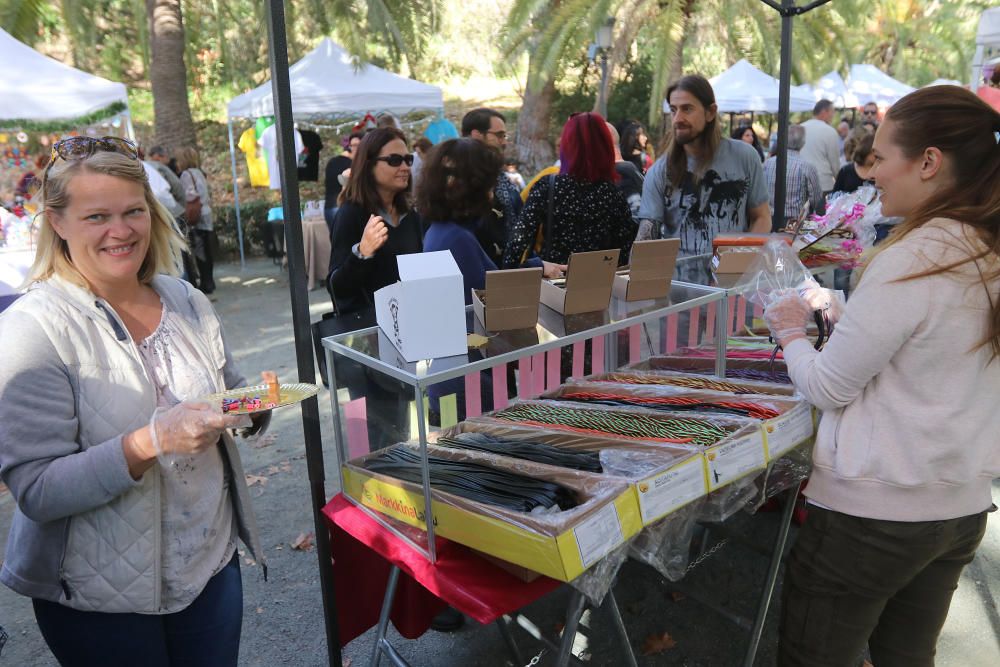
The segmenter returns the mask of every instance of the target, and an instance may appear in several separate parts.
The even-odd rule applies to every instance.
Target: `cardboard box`
[[[540,297],[543,304],[564,315],[583,313],[608,309],[610,301],[615,272],[617,268],[620,250],[612,249],[592,252],[573,253],[568,260],[566,278],[560,281],[542,280]]]
[[[634,408],[551,401],[533,401],[529,400],[516,403],[545,403],[555,406],[596,411],[636,413],[662,419],[673,418],[704,420],[727,425],[731,430],[727,436],[710,446],[686,445],[695,448],[703,454],[707,468],[707,489],[711,492],[729,484],[754,471],[762,469],[766,466],[767,458],[763,434],[759,421],[739,417],[710,415],[698,415],[694,413],[668,412],[638,407]],[[486,420],[495,424],[518,425],[497,416],[502,410],[473,419],[478,422]],[[642,442],[646,444],[656,444],[655,440],[645,440],[607,434],[609,439],[616,439],[626,442]],[[566,430],[557,425],[545,424],[545,430]]]
[[[486,272],[485,279],[486,290],[472,290],[472,305],[477,318],[489,332],[531,328],[537,325],[542,275],[542,268],[531,268],[491,271]]]
[[[470,356],[468,350],[459,355],[440,357],[412,362],[406,361],[383,331],[377,331],[378,344],[378,358],[384,362],[414,375],[446,371],[470,363]]]
[[[588,381],[611,381],[608,376],[613,375],[666,376],[728,383],[738,385],[747,389],[751,393],[772,396],[797,396],[794,385],[736,378],[719,378],[713,375],[708,375],[668,370],[647,370],[651,367],[648,361],[643,361],[614,372],[590,376],[582,379]],[[646,382],[633,384],[657,384],[657,386],[670,386],[681,387],[681,384],[675,384]],[[704,359],[702,363],[710,364],[714,370],[714,359]],[[685,387],[691,389],[714,391],[703,387]]]
[[[467,350],[466,323],[463,277],[449,250],[397,256],[400,281],[375,292],[376,320],[381,329],[407,362],[464,354]]]
[[[776,412],[778,416],[769,419],[745,418],[760,422],[768,462],[778,458],[797,446],[811,439],[815,434],[812,406],[800,398],[773,395],[737,394],[716,391],[691,389],[667,385],[628,385],[581,381],[573,381],[543,395],[544,397],[559,400],[568,394],[579,391],[588,392],[599,392],[614,388],[617,394],[651,398],[662,397],[681,397],[701,400],[707,403],[720,402],[752,402]],[[692,416],[707,416],[713,414],[709,409],[689,412]],[[733,416],[721,405],[717,414],[721,416]]]
[[[698,375],[715,376],[715,358],[687,356],[678,354],[655,356],[628,366],[628,370],[672,371]],[[783,359],[776,359],[772,362],[761,359],[726,358],[727,381],[742,382],[742,378],[729,376],[729,369],[758,371],[765,374],[770,372],[788,374],[787,366]],[[762,382],[791,385],[779,379],[769,380],[761,378]]]
[[[474,432],[516,440],[530,440],[573,451],[598,452],[604,450],[615,450],[635,460],[635,470],[627,471],[606,468],[602,475],[625,478],[633,492],[643,526],[651,524],[701,498],[707,494],[707,474],[704,458],[696,448],[662,443],[627,442],[613,439],[579,435],[533,427],[500,424],[473,419],[460,423],[446,431],[444,435]]]
[[[474,460],[488,466],[510,470],[522,475],[553,481],[573,490],[582,502],[578,507],[551,515],[534,515],[479,503],[440,490],[431,490],[431,508],[436,534],[493,556],[562,581],[571,581],[639,531],[641,526],[633,495],[625,481],[521,461],[515,466],[502,457],[470,453],[457,454],[453,449],[428,447],[436,456]],[[421,486],[369,471],[363,467],[364,461],[381,453],[375,452],[343,464],[344,493],[367,507],[426,531],[425,504]]]
[[[615,274],[613,292],[615,297],[628,301],[663,298],[669,295],[671,282],[680,245],[680,239],[663,239],[636,242],[632,248],[629,271]]]
[[[745,272],[749,269],[755,260],[761,248],[768,242],[774,240],[782,240],[790,245],[792,241],[792,235],[783,233],[731,233],[727,234],[717,234],[713,239],[713,256],[710,263],[718,287],[730,288],[736,286]]]

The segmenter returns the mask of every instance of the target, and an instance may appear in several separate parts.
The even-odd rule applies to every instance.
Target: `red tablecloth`
[[[412,640],[426,632],[434,615],[450,605],[483,624],[491,623],[504,614],[518,610],[562,585],[558,581],[545,577],[526,583],[459,544],[440,538],[436,542],[438,560],[432,564],[419,552],[393,534],[339,493],[322,509],[330,529],[340,644],[345,645],[377,623],[391,564],[397,565],[401,572],[390,619],[402,636]]]

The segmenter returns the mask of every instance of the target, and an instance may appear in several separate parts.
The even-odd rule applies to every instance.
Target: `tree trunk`
[[[197,145],[196,135],[189,105],[184,56],[185,42],[180,0],[145,0],[150,29],[151,62],[149,71],[154,101],[155,130],[156,142],[172,150],[180,147]]]
[[[525,170],[525,175],[533,174],[553,164],[555,160],[553,149],[549,141],[549,135],[551,120],[551,109],[555,92],[554,81],[546,80],[533,85],[530,80],[524,91],[522,108],[518,117],[515,149],[517,160]],[[529,72],[532,67],[529,61]]]

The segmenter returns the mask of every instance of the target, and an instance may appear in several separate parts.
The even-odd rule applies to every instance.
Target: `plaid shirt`
[[[811,205],[810,211],[815,213],[821,210],[824,202],[823,193],[820,186],[817,170],[800,156],[798,151],[789,150],[787,154],[787,169],[785,212],[785,219],[798,219],[804,211],[807,203]],[[777,156],[767,158],[763,165],[769,196],[769,202],[772,215],[775,209],[774,198],[777,163]]]

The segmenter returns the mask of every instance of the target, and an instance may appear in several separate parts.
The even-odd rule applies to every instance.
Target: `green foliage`
[[[266,200],[254,200],[240,204],[240,220],[244,234],[244,250],[246,255],[262,255],[264,251],[264,237],[268,211],[274,204]],[[234,256],[238,256],[239,249],[235,207],[231,205],[213,206],[213,224],[222,252]]]

